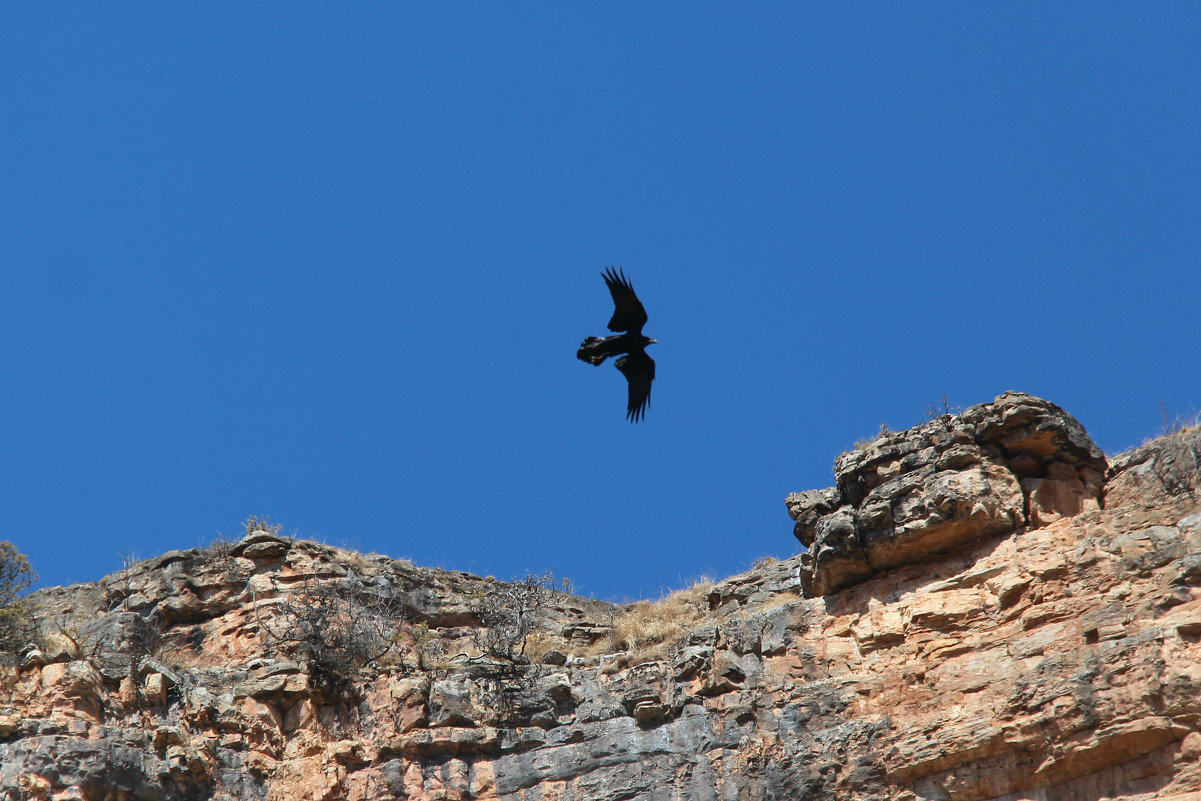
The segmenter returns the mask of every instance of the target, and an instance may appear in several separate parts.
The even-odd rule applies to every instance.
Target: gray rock
[[[815,538],[815,528],[820,520],[834,511],[839,505],[841,496],[835,488],[817,490],[808,490],[797,493],[791,493],[785,500],[790,515],[795,522],[794,534],[805,547],[811,547]]]
[[[435,681],[431,684],[428,699],[428,719],[431,726],[455,726],[459,727],[476,725],[476,705],[473,700],[473,683],[465,678],[458,678]]]
[[[78,788],[85,798],[127,798],[139,801],[170,801],[206,798],[212,784],[212,777],[205,775],[174,776],[164,761],[140,749],[113,740],[92,740],[76,737],[46,736],[25,739],[15,744],[0,745],[0,789],[19,799],[24,779],[34,775],[54,786]]]
[[[1142,502],[1160,495],[1183,498],[1196,498],[1201,486],[1201,425],[1169,434],[1123,454],[1115,459],[1110,466],[1105,489],[1105,504],[1106,508]]]
[[[83,625],[79,630],[79,640],[82,649],[99,671],[108,679],[118,679],[133,674],[141,659],[153,652],[161,636],[159,629],[136,612],[115,612]]]

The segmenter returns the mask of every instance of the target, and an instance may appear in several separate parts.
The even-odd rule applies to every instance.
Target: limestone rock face
[[[1137,458],[1115,457],[1102,507],[1070,513],[1070,499],[1046,501],[1058,517],[1034,526],[1022,501],[1024,481],[1065,482],[1053,491],[1094,500],[1102,488],[1094,474],[1099,456],[1064,423],[1049,425],[1042,401],[1005,396],[968,427],[910,434],[913,447],[882,443],[860,457],[838,488],[794,495],[795,518],[813,542],[897,528],[899,545],[860,550],[862,579],[836,592],[805,598],[806,558],[764,562],[748,572],[656,604],[621,607],[559,593],[540,609],[525,663],[492,659],[480,650],[478,599],[514,597],[513,586],[256,532],[233,546],[171,552],[96,583],[38,592],[45,643],[0,673],[0,800],[426,801],[651,801],[825,799],[836,801],[1194,799],[1201,797],[1201,503],[1183,457],[1172,493],[1141,465],[1167,462],[1160,440]],[[315,652],[281,645],[289,601],[317,587],[359,604],[333,607],[338,614],[366,615],[380,598],[398,623],[396,648],[334,681]],[[958,526],[997,526],[945,551]],[[933,548],[919,563],[902,554],[923,541]]]
[[[1201,488],[1201,425],[1174,432],[1116,457],[1110,467],[1110,477],[1105,488],[1105,502],[1107,506],[1115,506],[1146,503],[1147,499],[1160,496],[1179,497],[1195,495]]]
[[[948,414],[906,431],[886,433],[836,459],[836,488],[792,494],[786,500],[796,536],[809,550],[803,561],[802,574],[806,595],[813,597],[835,592],[882,571],[928,559],[928,555],[979,542],[1026,526],[1036,528],[1098,507],[1106,470],[1106,458],[1075,419],[1054,404],[1028,395],[1012,392],[953,416]]]

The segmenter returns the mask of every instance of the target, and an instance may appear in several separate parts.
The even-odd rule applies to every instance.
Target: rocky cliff
[[[994,401],[877,439],[838,459],[835,488],[794,494],[786,501],[806,553],[654,602],[621,607],[574,596],[538,576],[517,584],[434,570],[253,530],[240,541],[163,554],[96,583],[37,592],[40,644],[0,673],[0,799],[474,799],[609,801],[624,799],[1201,799],[1201,506],[1197,490],[1201,432],[1184,430],[1107,461],[1072,417],[1046,401],[1010,392]]]

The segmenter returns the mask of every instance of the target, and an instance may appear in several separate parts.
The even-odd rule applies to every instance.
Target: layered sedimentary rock
[[[821,596],[854,584],[881,571],[926,560],[933,554],[975,543],[1028,526],[1036,528],[1081,512],[1098,509],[1107,464],[1104,455],[1074,418],[1050,402],[1013,391],[957,415],[945,414],[907,431],[882,433],[874,440],[839,457],[835,465],[836,487],[791,494],[786,503],[795,523],[794,534],[808,550],[802,569],[806,596]]]
[[[480,648],[481,598],[515,597],[513,586],[256,532],[230,548],[172,552],[97,583],[40,592],[43,628],[65,632],[5,671],[0,696],[0,799],[505,799],[509,801],[614,801],[632,799],[1194,799],[1201,790],[1201,512],[1184,451],[1162,457],[1163,440],[1136,459],[1114,458],[1107,483],[1097,476],[1099,454],[1070,425],[1045,425],[1047,405],[1024,396],[1005,396],[946,441],[918,431],[944,459],[881,443],[849,459],[841,498],[817,517],[872,508],[873,493],[923,459],[949,475],[899,494],[898,535],[934,547],[921,562],[886,553],[863,579],[838,591],[804,598],[805,556],[774,563],[654,605],[622,608],[557,592],[540,610],[526,649],[531,664],[493,658]],[[338,598],[383,599],[404,624],[394,653],[359,668],[348,685],[331,682],[314,660],[277,642],[288,599],[315,587],[335,587]],[[1067,482],[1069,493],[1055,492],[1054,518],[1031,523],[1031,480]],[[984,531],[956,545],[907,521],[945,519]],[[945,499],[967,486],[988,500],[958,508]],[[636,633],[673,621],[653,640],[623,633],[636,614]],[[1152,466],[1179,465],[1166,490]]]

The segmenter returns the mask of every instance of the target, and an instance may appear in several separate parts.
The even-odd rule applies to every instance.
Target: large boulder
[[[835,462],[836,487],[788,495],[786,502],[795,525],[794,534],[809,551],[802,560],[802,586],[807,597],[823,596],[864,580],[878,572],[921,561],[928,556],[1026,527],[1034,528],[1099,507],[1107,460],[1077,420],[1053,403],[1022,393],[1009,392],[957,415],[947,414],[905,431],[883,433],[874,440],[842,455]]]

